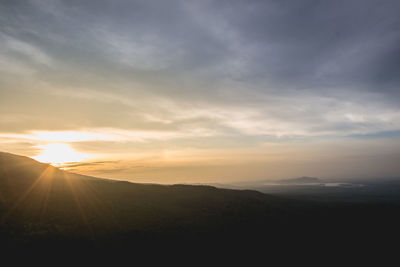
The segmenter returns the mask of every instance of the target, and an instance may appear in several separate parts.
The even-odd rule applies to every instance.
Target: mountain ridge
[[[266,194],[252,190],[238,190],[218,188],[207,185],[172,185],[140,184],[124,181],[100,179],[67,172],[47,164],[40,163],[27,157],[0,152],[0,237],[2,244],[11,247],[26,247],[50,250],[54,248],[77,249],[93,249],[101,247],[111,251],[117,249],[139,249],[145,247],[154,250],[156,246],[161,250],[172,247],[186,248],[195,245],[198,249],[211,248],[220,249],[240,246],[243,250],[260,243],[253,240],[266,241],[264,246],[272,248],[278,244],[300,246],[303,239],[313,240],[319,245],[321,238],[342,239],[349,235],[353,238],[361,238],[373,226],[386,231],[392,235],[400,222],[398,205],[352,205],[301,200]],[[325,231],[333,228],[332,233]],[[369,237],[375,233],[369,232]],[[375,232],[381,236],[382,232]]]
[[[283,179],[278,182],[289,184],[293,184],[312,183],[318,183],[323,182],[320,178],[304,176],[296,178]]]

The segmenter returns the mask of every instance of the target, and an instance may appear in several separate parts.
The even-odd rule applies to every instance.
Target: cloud
[[[9,146],[10,142],[35,144],[48,141],[70,142],[91,150],[95,144],[110,151],[125,151],[123,145],[137,152],[134,146],[149,149],[159,147],[159,152],[164,149],[213,148],[229,151],[244,146],[264,148],[259,145],[270,142],[291,144],[308,140],[369,136],[376,138],[400,131],[399,80],[400,65],[399,50],[400,31],[399,2],[390,0],[288,1],[244,1],[240,0],[228,1],[122,1],[64,1],[38,0],[24,1],[14,0],[0,3],[0,120],[0,142]]]
[[[78,167],[95,166],[99,166],[97,165],[104,166],[104,164],[113,163],[117,163],[120,161],[93,161],[91,162],[87,162],[71,163],[67,163],[63,165],[63,168],[66,169],[70,169]]]
[[[128,100],[147,96],[158,96],[177,102],[191,101],[220,104],[228,104],[234,101],[240,106],[262,98],[265,106],[275,105],[273,99],[289,93],[294,102],[280,107],[284,111],[297,102],[296,98],[310,96],[310,107],[315,96],[329,97],[338,102],[342,101],[336,92],[344,90],[349,93],[346,100],[359,102],[359,96],[373,92],[384,96],[388,105],[399,107],[391,101],[397,96],[399,62],[397,57],[398,29],[397,3],[392,1],[338,1],[334,3],[309,1],[290,1],[282,3],[275,1],[234,1],[229,3],[217,1],[162,2],[132,1],[116,1],[111,4],[105,1],[68,2],[56,1],[32,1],[28,3],[15,1],[2,5],[3,35],[8,37],[8,46],[15,52],[26,55],[25,60],[31,59],[42,63],[51,62],[53,67],[35,66],[35,77],[59,91],[64,90],[71,95],[79,94],[84,90],[93,90],[92,96],[112,90],[114,95]]]

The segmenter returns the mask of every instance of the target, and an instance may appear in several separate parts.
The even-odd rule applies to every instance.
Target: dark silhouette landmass
[[[306,239],[314,244],[340,242],[344,245],[367,242],[373,238],[378,239],[384,238],[386,243],[398,239],[398,230],[400,209],[398,203],[358,203],[310,200],[282,195],[265,194],[254,190],[241,190],[221,189],[210,186],[140,184],[127,182],[101,179],[70,173],[46,164],[40,163],[29,158],[6,153],[0,153],[0,236],[3,246],[10,248],[58,249],[61,247],[70,249],[118,249],[149,248],[170,248],[176,246],[226,249],[239,246],[245,248],[256,246],[280,248],[299,247]]]
[[[288,179],[284,179],[280,181],[281,183],[292,184],[299,184],[316,183],[320,183],[322,182],[321,179],[313,177],[311,177],[303,176],[303,177]]]

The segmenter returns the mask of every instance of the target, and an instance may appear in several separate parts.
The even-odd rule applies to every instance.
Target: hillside
[[[23,239],[29,243],[36,240],[51,239],[60,240],[71,239],[82,240],[117,238],[132,235],[133,239],[156,235],[159,237],[170,234],[185,233],[186,237],[201,237],[203,231],[210,232],[255,222],[254,217],[261,218],[265,211],[284,201],[255,191],[219,189],[209,186],[136,184],[127,182],[100,179],[69,173],[49,165],[40,163],[28,158],[0,152],[0,206],[3,234],[15,233],[18,239]],[[9,236],[12,240],[15,236]]]
[[[363,236],[370,223],[379,228],[378,217],[385,221],[385,231],[392,231],[399,221],[397,214],[400,209],[395,205],[339,205],[287,199],[260,193],[256,191],[220,189],[209,186],[137,184],[126,182],[100,179],[69,173],[46,164],[39,163],[29,158],[0,152],[0,237],[5,245],[12,247],[29,246],[42,247],[56,246],[123,248],[150,246],[163,244],[174,245],[190,244],[200,246],[245,244],[255,239],[268,239],[270,245],[289,242],[293,245],[304,237],[320,239],[319,231],[325,231],[323,238],[330,236],[328,229],[338,231],[343,234],[351,229],[352,236]]]

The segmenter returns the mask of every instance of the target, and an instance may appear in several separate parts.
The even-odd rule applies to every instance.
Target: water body
[[[347,183],[342,183],[328,182],[326,183],[264,183],[263,186],[288,186],[286,187],[293,186],[310,186],[329,187],[362,187],[366,186],[363,184]]]

